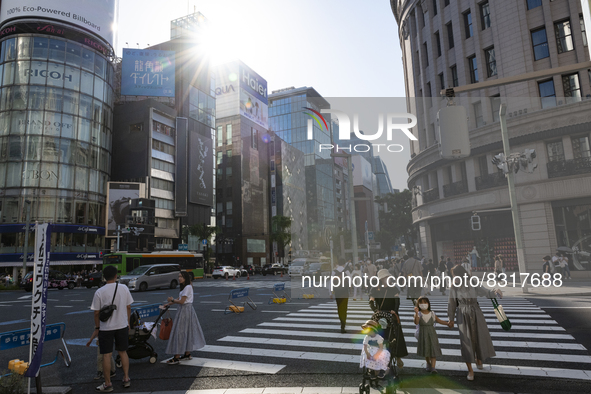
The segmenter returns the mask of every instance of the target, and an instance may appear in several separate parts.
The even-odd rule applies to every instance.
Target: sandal
[[[180,359],[175,357],[172,358],[165,362],[170,365],[176,365],[180,363]]]
[[[192,355],[190,354],[186,354],[182,355],[179,359],[180,361],[185,360],[192,360]]]

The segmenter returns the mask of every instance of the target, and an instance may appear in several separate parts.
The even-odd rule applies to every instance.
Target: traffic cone
[[[247,280],[251,279],[250,278],[249,273],[247,273]]]
[[[283,277],[283,271],[281,271],[281,276],[279,277]]]
[[[234,274],[233,279],[234,280],[236,280],[236,274]]]

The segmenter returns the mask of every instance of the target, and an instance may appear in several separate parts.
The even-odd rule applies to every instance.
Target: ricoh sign
[[[25,1],[19,0],[2,0],[0,8],[0,25],[8,21],[24,18],[37,18],[57,20],[78,26],[100,37],[113,47],[114,45],[114,28],[116,11],[118,8],[118,0],[29,0]]]

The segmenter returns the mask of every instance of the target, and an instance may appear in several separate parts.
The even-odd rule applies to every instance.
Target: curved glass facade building
[[[24,238],[22,227],[13,229],[8,224],[25,223],[26,200],[30,201],[30,220],[63,224],[52,234],[52,253],[76,253],[79,259],[93,258],[87,253],[98,253],[101,249],[105,223],[106,184],[109,179],[111,156],[114,68],[108,56],[112,53],[108,45],[76,28],[35,20],[21,20],[3,25],[0,40],[0,227],[0,253],[6,266],[7,254],[22,253]]]

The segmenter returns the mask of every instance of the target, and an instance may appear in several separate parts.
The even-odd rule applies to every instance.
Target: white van
[[[313,258],[295,258],[292,262],[288,270],[288,276],[301,276],[304,271],[308,268],[310,264],[315,263],[320,263],[319,259]]]
[[[179,284],[179,275],[181,271],[179,264],[154,264],[150,265],[142,265],[132,270],[126,275],[121,276],[120,283],[127,285],[130,291],[145,291],[149,289],[166,288],[175,289]]]

